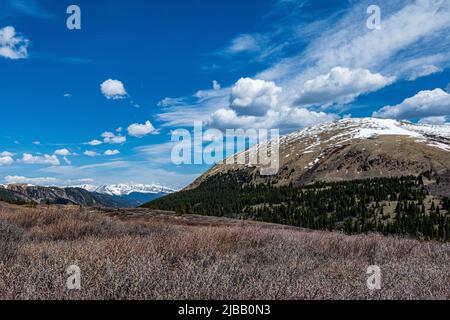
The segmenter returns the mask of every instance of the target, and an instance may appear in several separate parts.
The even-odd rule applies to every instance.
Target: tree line
[[[180,214],[194,214],[230,217],[282,224],[318,230],[339,230],[349,234],[376,232],[388,235],[403,235],[417,237],[424,239],[450,240],[450,198],[436,199],[431,197],[423,182],[423,176],[416,177],[412,176],[393,178],[379,178],[328,183],[320,182],[305,186],[278,186],[273,183],[255,185],[251,183],[251,176],[243,171],[235,171],[210,177],[196,189],[176,193],[143,205],[149,208],[175,211]]]

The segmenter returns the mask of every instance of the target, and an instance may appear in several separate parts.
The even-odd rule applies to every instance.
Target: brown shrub
[[[19,243],[23,238],[24,230],[13,224],[6,221],[0,220],[0,263],[4,263],[15,258],[17,254],[18,246],[19,248]]]
[[[293,229],[283,229],[265,224],[218,220],[213,226],[180,224],[180,217],[165,218],[164,223],[155,218],[134,218],[132,214],[126,219],[105,216],[100,212],[59,208],[41,209],[0,210],[0,220],[7,221],[2,228],[10,231],[5,232],[0,245],[16,243],[16,253],[0,264],[0,299],[450,299],[449,279],[450,243],[427,242],[374,235],[347,236],[339,233],[311,232]],[[382,291],[372,292],[366,288],[367,266],[378,264],[382,270]],[[82,291],[68,291],[65,287],[67,266],[78,265],[82,272]]]

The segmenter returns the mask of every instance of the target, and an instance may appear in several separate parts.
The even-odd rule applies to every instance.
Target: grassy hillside
[[[0,202],[0,299],[393,299],[450,299],[449,277],[450,243],[426,242],[373,235],[348,236],[338,233],[309,231],[256,222],[190,215],[178,216],[143,209],[104,211],[94,211],[86,209],[53,207],[29,208],[14,206],[4,206]],[[78,291],[66,291],[66,268],[74,264],[80,266],[82,290]],[[382,271],[382,290],[373,292],[366,287],[368,265],[378,264]]]
[[[303,187],[263,185],[250,185],[251,177],[239,170],[225,174],[219,174],[209,178],[197,188],[179,192],[146,204],[147,208],[177,211],[178,213],[197,214],[230,217],[277,223],[319,230],[340,230],[350,234],[377,232],[387,235],[405,235],[427,239],[450,240],[450,208],[448,198],[441,199],[430,196],[426,184],[428,178],[422,177],[377,178],[371,179],[329,183],[317,183]]]

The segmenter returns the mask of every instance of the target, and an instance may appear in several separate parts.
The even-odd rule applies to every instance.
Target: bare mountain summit
[[[296,186],[308,184],[318,181],[341,181],[379,177],[394,177],[410,175],[417,175],[427,171],[431,171],[448,182],[450,167],[450,125],[435,126],[414,124],[410,122],[369,118],[360,119],[344,119],[336,122],[319,125],[289,134],[280,139],[279,172],[273,176],[260,176],[259,166],[218,164],[199,178],[186,189],[192,189],[197,187],[209,177],[232,171],[244,171],[251,175],[253,184],[271,182],[279,186],[292,184]],[[244,152],[248,156],[249,150]],[[251,148],[260,148],[257,145]]]

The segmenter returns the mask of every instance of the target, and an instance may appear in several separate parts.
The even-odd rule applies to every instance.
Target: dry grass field
[[[0,204],[0,299],[450,299],[450,243],[427,242],[374,235],[347,236],[339,233],[315,232],[266,224],[196,216],[178,216],[162,212],[153,212],[143,209],[112,211],[69,207],[29,208]],[[368,265],[380,265],[382,272],[382,290],[370,292],[366,285]],[[77,264],[81,270],[81,290],[70,291],[66,289],[66,267]]]

